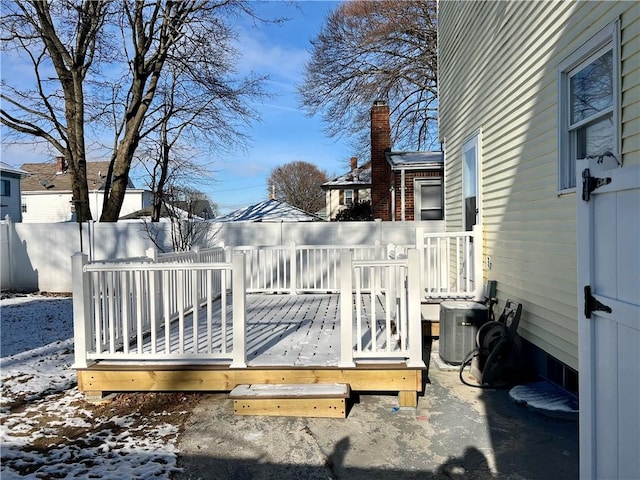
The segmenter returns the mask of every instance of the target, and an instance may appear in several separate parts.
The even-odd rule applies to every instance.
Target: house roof
[[[283,202],[272,199],[270,199],[254,205],[236,210],[223,216],[217,217],[212,221],[219,222],[232,222],[236,221],[253,222],[299,222],[324,221],[316,215],[309,213]]]
[[[171,210],[165,205],[161,205],[160,218],[163,219],[175,217],[182,219],[205,220],[201,217],[196,215],[192,215],[188,212],[176,206],[174,206]],[[125,220],[148,219],[152,216],[153,206],[149,206],[144,208],[120,217],[119,220]]]
[[[406,152],[397,152],[392,151],[384,153],[393,171],[394,170],[427,169],[432,168],[441,168],[444,164],[444,153],[441,151],[428,151]]]
[[[0,171],[19,176],[25,177],[30,174],[29,173],[21,169],[16,167],[12,167],[12,166],[4,162],[0,162]]]
[[[184,200],[174,201],[170,203],[176,207],[205,219],[212,219],[214,216],[210,201],[199,199],[185,201]]]
[[[322,188],[325,189],[345,187],[361,186],[370,187],[371,185],[371,163],[367,162],[361,167],[356,168],[342,175],[322,184]]]
[[[63,191],[72,191],[72,185],[71,174],[66,170],[61,174],[56,173],[57,165],[55,162],[33,163],[24,164],[20,167],[31,175],[22,180],[22,192]],[[89,190],[103,190],[109,166],[109,161],[99,161],[97,162],[87,162],[86,166],[87,172],[87,181]],[[129,180],[128,188],[134,188],[132,183]]]

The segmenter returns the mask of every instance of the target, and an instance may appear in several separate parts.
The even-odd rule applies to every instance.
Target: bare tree
[[[328,181],[327,173],[309,162],[301,161],[294,161],[278,167],[272,170],[268,178],[267,183],[270,193],[274,195],[275,199],[286,202],[291,205],[310,213],[314,213],[322,209],[325,205],[325,194],[321,187],[322,184]]]
[[[9,85],[3,80],[1,97],[3,101],[0,117],[2,124],[22,134],[36,137],[47,142],[65,158],[72,175],[72,189],[78,217],[83,220],[91,220],[86,175],[86,157],[84,132],[85,118],[85,81],[95,61],[100,60],[99,53],[105,46],[103,28],[110,15],[109,1],[80,1],[73,6],[39,1],[2,2],[2,13],[3,49],[23,53],[31,62],[34,69],[35,83],[25,87],[25,79],[21,77],[19,86]]]
[[[201,142],[215,147],[219,152],[231,150],[246,138],[238,127],[241,123],[247,125],[255,116],[243,102],[243,98],[256,98],[262,95],[257,78],[248,79],[235,89],[219,83],[194,81],[189,72],[172,67],[173,74],[165,79],[158,93],[158,106],[148,115],[149,130],[143,133],[140,147],[136,156],[149,174],[148,184],[153,196],[153,210],[152,221],[159,221],[160,211],[168,191],[177,189],[184,191],[214,182],[211,174],[194,159],[194,150],[188,146]],[[231,67],[220,62],[219,71],[226,71]]]
[[[211,95],[213,91],[229,93],[245,113],[250,111],[244,102],[256,91],[258,80],[237,81],[231,75],[236,52],[230,46],[231,31],[227,23],[232,16],[251,12],[247,2],[228,0],[145,1],[141,0],[124,0],[120,2],[92,0],[43,1],[31,0],[19,2],[5,1],[2,5],[3,48],[30,59],[34,70],[34,87],[30,90],[24,87],[25,82],[9,85],[3,83],[1,119],[3,124],[22,134],[46,140],[67,159],[73,177],[74,193],[82,220],[91,219],[86,178],[86,151],[85,126],[91,121],[108,117],[115,128],[111,161],[106,183],[105,200],[101,221],[117,221],[122,204],[133,158],[141,139],[161,126],[151,118],[160,109],[156,96],[164,74],[177,72],[187,85],[201,85],[193,94]],[[215,117],[217,121],[232,118],[228,115]],[[210,97],[199,97],[200,103],[206,103]]]
[[[425,149],[437,143],[437,56],[436,43],[437,35],[436,0],[384,0],[378,1],[352,0],[342,4],[329,15],[321,32],[312,42],[311,60],[306,64],[304,81],[299,87],[302,106],[310,115],[321,114],[330,136],[351,136],[359,153],[364,153],[368,144],[369,114],[373,100],[384,99],[390,104],[393,142],[406,149]]]
[[[143,217],[143,227],[147,236],[158,249],[163,252],[168,248],[165,244],[167,231],[165,227],[167,223],[171,242],[169,248],[173,251],[186,251],[199,244],[206,238],[209,231],[210,224],[207,220],[217,215],[218,211],[217,205],[208,198],[203,192],[187,187],[169,187],[163,199],[160,214],[162,221],[149,221]]]

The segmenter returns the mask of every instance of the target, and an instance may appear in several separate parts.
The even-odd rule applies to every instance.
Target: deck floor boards
[[[248,294],[246,298],[247,314],[247,361],[249,366],[261,367],[268,366],[320,366],[333,367],[338,365],[340,354],[340,294],[302,294],[298,295],[276,294]],[[185,316],[183,340],[184,352],[197,353],[209,353],[209,344],[212,352],[222,352],[220,314],[215,314],[209,342],[209,332],[207,311],[205,307],[198,312],[196,343],[198,348],[194,350],[194,323],[192,314]],[[180,322],[176,320],[170,325],[170,345],[167,352],[164,328],[158,332],[156,353],[181,353],[181,345],[179,331]],[[376,348],[381,351],[387,347],[387,327],[383,305],[377,301],[375,328]],[[371,301],[369,295],[363,295],[361,300],[363,308],[362,346],[371,345]],[[226,326],[227,332],[232,333],[230,297],[226,306],[228,322]],[[143,352],[152,353],[151,338],[145,335]],[[213,310],[219,312],[221,305],[219,300],[214,303]],[[228,335],[226,349],[231,352],[232,342]],[[131,352],[138,350],[134,342],[130,347]],[[358,339],[354,324],[354,344]],[[398,350],[396,345],[392,350]]]

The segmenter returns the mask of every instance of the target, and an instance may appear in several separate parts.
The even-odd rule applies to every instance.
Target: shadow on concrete
[[[221,479],[248,480],[252,479],[277,480],[284,479],[288,480],[297,479],[303,480],[328,479],[370,480],[374,479],[385,480],[395,480],[400,479],[415,480],[428,478],[441,479],[491,479],[500,478],[488,472],[488,462],[483,453],[472,447],[466,449],[463,456],[450,458],[435,471],[405,469],[392,467],[369,468],[344,466],[344,459],[350,447],[349,437],[345,437],[336,443],[335,447],[323,465],[295,464],[284,464],[254,459],[244,460],[228,458],[217,458],[197,456],[182,457],[178,464],[184,467],[198,464],[198,469],[189,468],[187,472],[180,474],[175,478],[188,479],[207,479],[216,480]]]

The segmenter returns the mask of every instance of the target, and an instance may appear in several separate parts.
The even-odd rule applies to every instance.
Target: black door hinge
[[[611,313],[613,311],[610,307],[603,304],[594,297],[591,293],[591,287],[588,285],[584,287],[584,295],[585,299],[584,308],[584,314],[586,318],[590,319],[592,312],[597,311],[602,311],[607,313]]]
[[[590,194],[596,189],[600,187],[611,183],[611,177],[602,178],[592,177],[590,174],[590,168],[585,168],[582,173],[583,184],[582,199],[587,202],[588,202],[590,198]]]

